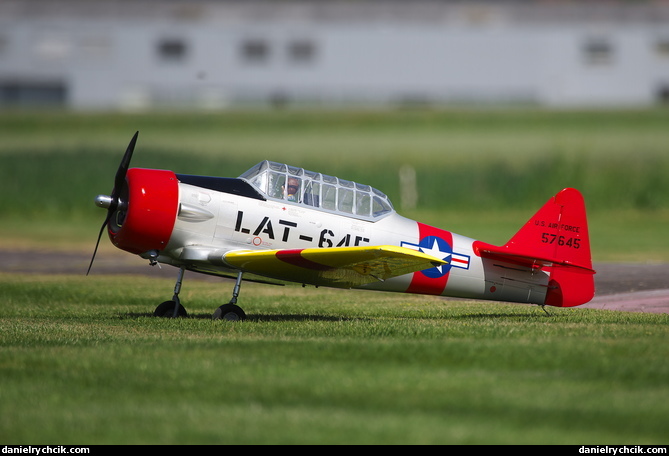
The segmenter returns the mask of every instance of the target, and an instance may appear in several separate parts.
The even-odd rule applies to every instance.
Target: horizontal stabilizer
[[[541,258],[537,256],[528,256],[525,254],[517,254],[503,247],[498,247],[489,245],[482,243],[477,243],[477,250],[479,255],[485,258],[495,259],[525,267],[535,269],[539,269],[550,266],[558,266],[576,268],[584,272],[588,272],[594,274],[595,272],[592,268],[573,263],[568,260],[556,258]]]
[[[395,246],[366,246],[364,247],[346,247],[274,250],[241,250],[228,252],[223,257],[223,261],[231,267],[252,273],[281,280],[342,288],[348,288],[378,281],[383,281],[390,278],[442,265],[445,261],[411,249]]]

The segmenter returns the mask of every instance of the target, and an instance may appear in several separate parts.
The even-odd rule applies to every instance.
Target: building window
[[[244,62],[256,64],[257,63],[263,63],[268,61],[270,57],[270,47],[267,41],[260,39],[248,39],[243,42],[241,46],[241,57]]]
[[[67,99],[67,87],[64,82],[58,81],[36,81],[14,80],[8,80],[6,81],[0,81],[0,107],[8,106],[11,107],[61,107],[66,105]]]
[[[162,39],[157,46],[157,52],[161,61],[168,62],[181,62],[186,58],[188,51],[188,47],[185,41],[180,39],[171,38],[169,39]]]
[[[596,38],[587,40],[583,48],[585,61],[588,65],[597,66],[609,65],[613,63],[614,51],[612,44],[608,40],[601,38]]]
[[[289,43],[288,46],[288,57],[290,61],[299,64],[310,63],[315,59],[316,53],[316,46],[311,40],[297,40]]]

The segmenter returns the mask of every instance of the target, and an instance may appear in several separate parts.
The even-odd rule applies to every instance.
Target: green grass
[[[229,298],[232,282],[187,280],[181,296],[192,317],[175,321],[150,317],[155,305],[171,297],[173,281],[145,277],[28,275],[0,274],[0,440],[8,444],[208,443],[353,443],[668,444],[668,316],[577,309],[552,309],[550,318],[537,307],[451,300],[421,296],[243,284],[241,303],[250,318],[244,323],[212,322],[211,312]],[[96,194],[109,192],[121,155],[135,130],[142,131],[132,166],[167,168],[184,173],[236,176],[262,159],[282,161],[376,186],[390,195],[401,214],[490,243],[503,244],[549,197],[565,186],[576,186],[586,195],[594,261],[669,261],[669,153],[669,110],[551,111],[521,109],[370,112],[250,111],[246,112],[121,114],[45,112],[0,113],[0,248],[91,252],[104,214],[91,203]],[[405,212],[400,206],[397,169],[406,162],[415,166],[419,179],[419,208]],[[102,242],[100,256],[113,248]]]
[[[68,213],[90,210],[90,192],[108,191],[121,155],[135,130],[141,131],[133,166],[171,168],[183,173],[237,176],[262,159],[280,161],[377,186],[399,204],[398,168],[407,163],[415,167],[419,181],[419,203],[422,209],[466,208],[475,205],[483,209],[535,207],[562,188],[573,185],[583,191],[591,211],[630,209],[653,210],[667,208],[669,197],[669,128],[669,109],[600,111],[480,110],[350,112],[259,111],[214,113],[151,113],[142,115],[47,113],[0,114],[0,154],[4,165],[0,174],[0,191],[21,196],[4,202],[7,213]]]
[[[669,418],[667,356],[668,316],[578,309],[552,309],[550,318],[537,307],[448,300],[421,296],[244,284],[241,301],[250,318],[241,324],[209,320],[209,315],[228,295],[232,282],[188,281],[181,296],[192,317],[176,320],[152,318],[152,308],[171,293],[171,281],[142,277],[0,276],[0,376],[3,380],[0,392],[0,440],[8,444],[212,444],[217,443],[550,444],[667,444],[666,423]]]

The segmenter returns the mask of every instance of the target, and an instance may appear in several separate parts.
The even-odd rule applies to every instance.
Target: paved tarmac
[[[587,308],[652,313],[669,313],[669,264],[605,263],[594,264],[597,274],[595,275],[596,293],[592,301],[580,307]]]
[[[595,277],[596,295],[592,301],[579,307],[608,310],[653,313],[669,313],[669,264],[605,263],[598,263],[593,266],[597,272]],[[29,274],[36,273],[46,274],[53,273],[85,275],[91,256],[80,252],[61,252],[0,248],[0,272]],[[129,255],[119,251],[104,251],[98,253],[90,275],[121,274],[149,274],[160,277],[176,278],[176,269],[169,266],[160,268],[149,266],[147,261],[135,256]],[[192,273],[187,280],[220,280],[220,279]]]

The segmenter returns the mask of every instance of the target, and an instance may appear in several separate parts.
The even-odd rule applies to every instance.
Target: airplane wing
[[[397,276],[438,266],[446,262],[414,250],[396,246],[366,246],[360,247],[318,248],[275,250],[241,250],[228,252],[223,255],[223,261],[229,265],[242,271],[282,280],[342,288],[347,288],[377,281],[382,281]]]

